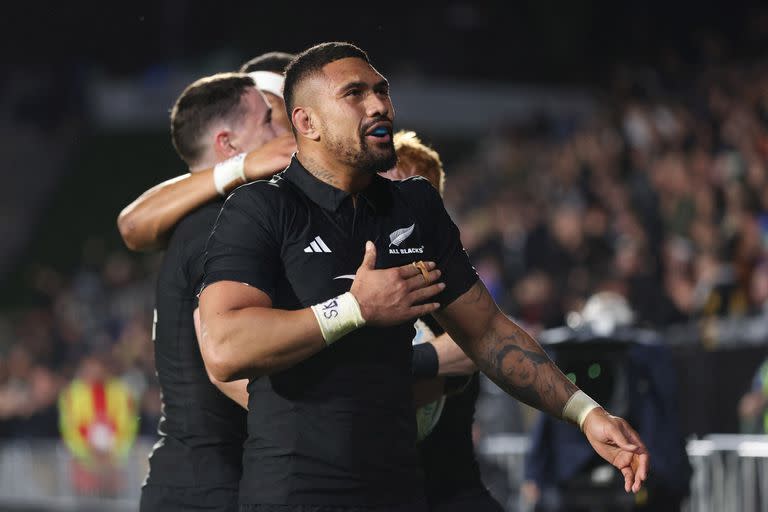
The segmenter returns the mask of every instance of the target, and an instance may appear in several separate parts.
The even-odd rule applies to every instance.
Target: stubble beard
[[[349,142],[338,139],[329,138],[329,145],[332,151],[339,156],[341,160],[354,169],[363,174],[374,174],[388,170],[395,166],[397,159],[393,141],[392,140],[385,146],[377,150],[371,149],[366,141],[365,136],[361,134],[358,139],[358,144],[356,145],[350,140]]]

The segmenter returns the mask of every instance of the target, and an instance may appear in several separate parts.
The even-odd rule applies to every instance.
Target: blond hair
[[[402,171],[427,178],[438,190],[442,196],[445,180],[445,175],[442,163],[439,154],[433,149],[423,143],[414,131],[403,131],[401,130],[394,135],[394,144],[398,159],[397,167]]]

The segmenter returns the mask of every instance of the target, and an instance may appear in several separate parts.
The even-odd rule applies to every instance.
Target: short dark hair
[[[283,74],[287,66],[297,55],[278,51],[273,51],[262,54],[246,62],[240,67],[239,72],[244,73],[249,73],[257,71],[268,71]]]
[[[190,167],[196,165],[204,153],[205,149],[202,137],[213,122],[226,119],[236,122],[245,115],[245,106],[241,100],[244,93],[256,85],[248,75],[240,73],[221,73],[200,79],[188,86],[177,99],[171,111],[171,137],[173,145],[179,155]]]
[[[285,71],[285,81],[283,93],[289,118],[294,107],[294,97],[297,86],[306,78],[319,71],[327,64],[346,58],[359,58],[370,64],[368,56],[362,49],[350,43],[342,42],[326,42],[314,46],[300,53],[288,66]]]

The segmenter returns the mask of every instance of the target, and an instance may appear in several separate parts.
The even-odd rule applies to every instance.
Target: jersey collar
[[[297,186],[310,199],[324,209],[331,211],[337,211],[342,204],[350,195],[346,192],[330,185],[320,180],[307,171],[294,155],[288,168],[282,173],[282,177]],[[375,211],[385,208],[391,201],[388,186],[388,179],[375,175],[367,188],[359,193],[358,197],[363,199]]]

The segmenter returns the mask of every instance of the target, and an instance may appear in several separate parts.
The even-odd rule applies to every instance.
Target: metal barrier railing
[[[768,512],[768,435],[710,435],[701,440],[690,440],[686,447],[689,458],[694,471],[691,483],[691,496],[682,509],[687,512]],[[485,439],[478,447],[479,455],[487,460],[505,464],[510,488],[509,495],[514,498],[519,496],[519,488],[523,481],[524,456],[528,446],[526,437],[515,435],[497,435]],[[508,510],[524,510],[525,506],[518,499],[508,499]]]
[[[524,479],[524,461],[529,445],[527,436],[510,434],[498,434],[485,437],[479,444],[477,450],[482,466],[486,467],[490,464],[503,469],[506,474],[506,490],[494,489],[496,497],[504,506],[506,510],[513,510],[517,512],[528,512],[520,495],[520,489]]]
[[[55,440],[17,440],[0,443],[0,509],[67,511],[137,511],[141,485],[147,473],[147,458],[152,446],[151,441],[139,439],[126,459],[117,464],[93,470],[77,464],[62,442]]]
[[[711,435],[701,440],[693,440],[688,443],[687,450],[694,471],[691,497],[689,505],[690,512],[763,512],[768,510],[768,436],[726,435]]]
[[[130,511],[137,510],[141,484],[147,472],[147,456],[152,446],[151,440],[138,440],[130,455],[105,478],[92,480],[75,463],[63,444],[57,441],[16,441],[0,443],[0,508],[8,510],[12,509],[66,511]],[[710,435],[703,439],[688,441],[687,450],[694,472],[691,482],[691,495],[684,507],[684,512],[768,512],[768,436],[726,435]],[[524,458],[529,445],[525,435],[493,435],[483,440],[478,447],[478,456],[487,463],[502,467],[506,475],[507,494],[503,498],[509,511],[526,512],[518,493],[523,480]]]

